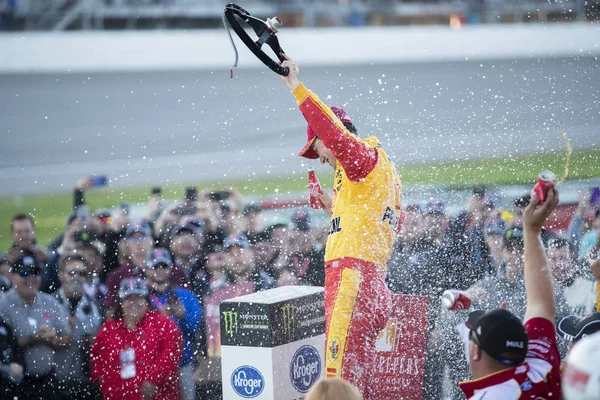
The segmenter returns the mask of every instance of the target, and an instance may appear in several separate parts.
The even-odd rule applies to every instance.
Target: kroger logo
[[[310,345],[304,345],[296,351],[292,358],[290,368],[290,379],[293,386],[299,392],[304,393],[308,391],[321,375],[321,358],[316,348]]]
[[[261,394],[265,386],[264,378],[257,368],[247,365],[243,365],[234,370],[231,377],[231,384],[234,391],[243,398],[254,398]]]

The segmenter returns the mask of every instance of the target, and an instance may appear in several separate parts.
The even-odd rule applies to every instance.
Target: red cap
[[[298,155],[310,159],[317,159],[318,155],[311,147],[316,137],[316,134],[308,124],[307,129],[307,142],[299,153]],[[335,106],[329,107],[333,113],[339,118],[342,123],[348,123],[352,124],[352,122],[344,110]]]

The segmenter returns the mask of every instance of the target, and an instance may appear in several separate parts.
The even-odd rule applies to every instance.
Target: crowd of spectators
[[[140,399],[220,399],[221,391],[219,303],[228,298],[285,285],[324,285],[323,263],[327,228],[315,226],[312,210],[302,207],[284,210],[289,222],[266,225],[260,203],[247,203],[236,190],[198,192],[190,187],[180,201],[169,204],[154,189],[144,217],[134,221],[127,206],[89,211],[85,201],[85,191],[91,188],[91,177],[82,179],[75,188],[73,212],[66,217],[65,230],[45,248],[36,241],[34,220],[27,214],[15,215],[9,228],[14,244],[0,259],[0,376],[3,398],[50,399]],[[426,399],[463,398],[457,383],[471,377],[465,346],[472,331],[465,327],[466,312],[450,312],[441,307],[440,296],[445,289],[465,290],[471,296],[475,309],[492,310],[501,305],[519,318],[525,318],[527,300],[524,273],[524,242],[523,213],[530,200],[528,195],[515,199],[513,210],[500,210],[483,187],[476,187],[459,216],[449,217],[442,200],[431,199],[424,204],[406,204],[404,226],[388,266],[388,284],[394,293],[430,296],[429,334],[424,392]],[[558,333],[567,339],[558,343],[563,358],[568,352],[570,341],[581,339],[581,319],[587,317],[593,329],[600,330],[600,318],[595,314],[600,273],[599,252],[600,210],[591,205],[587,194],[583,195],[567,232],[542,230],[541,234],[555,282],[556,320],[563,324]]]

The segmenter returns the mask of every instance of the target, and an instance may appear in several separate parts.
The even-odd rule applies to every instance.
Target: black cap
[[[152,231],[150,227],[145,223],[140,222],[136,222],[128,226],[126,230],[125,236],[126,238],[130,238],[134,235],[139,233],[140,234],[145,237],[151,237],[152,235]]]
[[[522,227],[514,227],[506,230],[503,241],[505,247],[509,247],[517,245],[518,246],[524,246],[524,232]]]
[[[245,205],[243,211],[243,215],[249,214],[254,212],[255,213],[261,212],[262,211],[262,207],[257,203],[250,203]]]
[[[307,232],[311,230],[312,226],[312,219],[311,215],[309,211],[304,209],[298,209],[292,214],[291,221],[296,229],[302,232]]]
[[[160,264],[164,264],[172,268],[173,263],[171,255],[167,249],[163,248],[153,248],[147,255],[146,259],[146,263],[148,267],[153,268]]]
[[[36,269],[39,271],[36,260],[33,254],[29,254],[28,252],[22,255],[13,262],[12,267],[12,273],[18,273],[25,270],[29,270]]]
[[[475,337],[475,343],[491,357],[500,362],[507,365],[517,365],[524,361],[527,353],[528,339],[528,334],[519,318],[508,311],[503,309],[497,309],[492,311],[486,312],[479,310],[470,313],[466,324]]]
[[[530,194],[526,194],[514,200],[514,204],[513,202],[514,207],[523,207],[523,208],[528,206],[531,200],[531,196]]]
[[[565,317],[557,324],[557,332],[562,338],[569,341],[576,342],[585,337],[591,335],[600,331],[600,312],[595,312],[583,318],[573,315]]]

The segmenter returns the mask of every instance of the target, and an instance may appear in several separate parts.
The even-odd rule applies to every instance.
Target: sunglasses
[[[38,268],[27,268],[29,269],[25,269],[18,272],[18,275],[23,278],[26,278],[30,276],[38,276],[41,274],[41,270]]]
[[[68,275],[72,277],[78,276],[82,277],[86,277],[87,276],[87,272],[83,271],[78,271],[70,270],[72,271],[68,271],[67,274]]]
[[[171,268],[171,266],[163,262],[160,262],[154,265],[153,265],[148,266],[152,269],[167,269]]]
[[[480,344],[478,340],[473,331],[471,331],[469,337],[470,341],[472,342],[479,347],[480,347]]]

